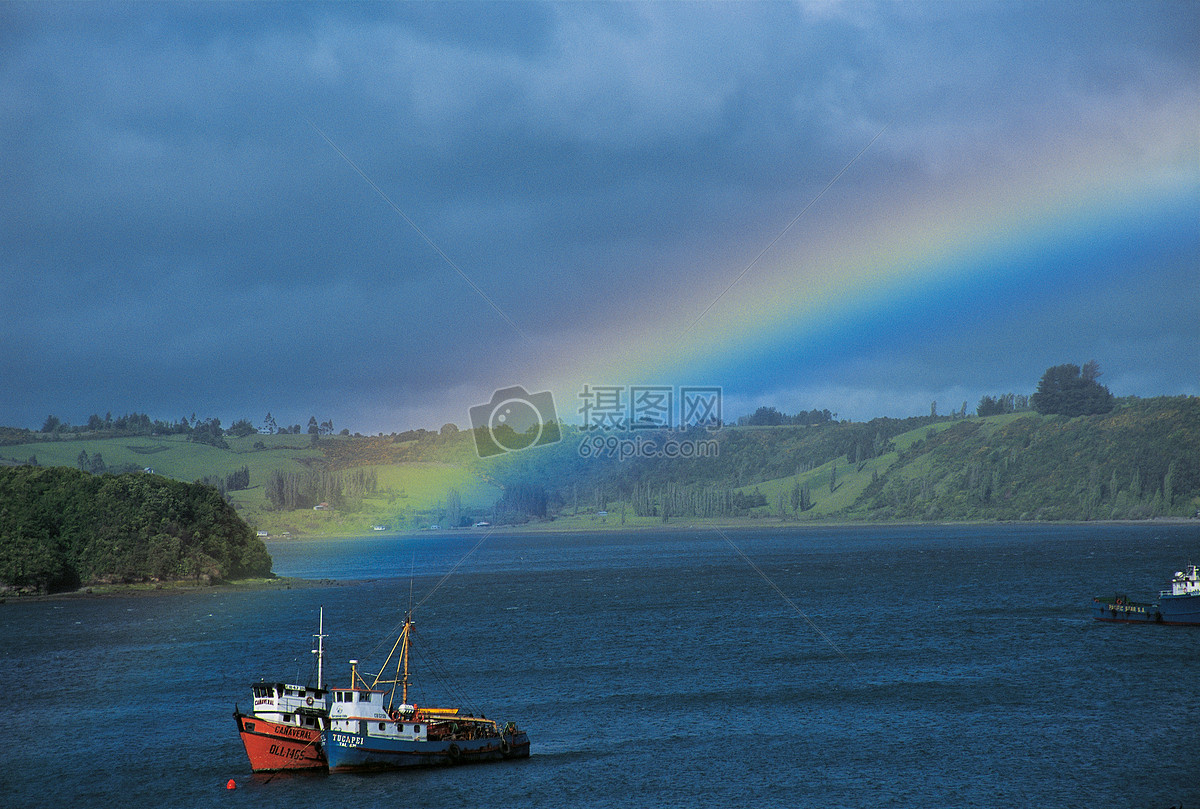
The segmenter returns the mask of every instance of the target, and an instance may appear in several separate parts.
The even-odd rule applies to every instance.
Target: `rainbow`
[[[747,247],[739,264],[705,268],[687,290],[671,294],[669,308],[621,323],[610,334],[592,335],[551,373],[555,395],[570,398],[584,384],[715,384],[748,391],[774,391],[800,375],[832,367],[832,358],[885,346],[898,350],[986,320],[989,307],[1070,296],[1106,280],[1178,262],[1200,267],[1200,162],[1195,143],[1164,137],[1160,153],[1132,158],[1116,151],[1084,153],[1074,161],[1028,161],[1022,169],[900,191],[878,189],[868,199],[819,201],[760,261],[745,269],[762,245]]]

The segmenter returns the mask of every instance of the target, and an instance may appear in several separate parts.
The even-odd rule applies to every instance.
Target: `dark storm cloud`
[[[1108,4],[714,4],[44,4],[0,6],[0,250],[6,293],[0,305],[4,385],[0,421],[36,426],[49,411],[75,420],[94,410],[142,409],[164,417],[206,406],[228,418],[287,408],[354,414],[436,400],[459,385],[484,384],[492,368],[528,369],[568,333],[588,332],[682,284],[713,283],[705,258],[738,244],[765,245],[881,127],[888,132],[830,197],[852,206],[855,193],[968,169],[976,161],[1021,163],[1024,141],[1064,124],[1082,129],[1151,110],[1179,95],[1196,99],[1195,4],[1154,4],[1149,11]],[[370,184],[422,230],[417,233]]]

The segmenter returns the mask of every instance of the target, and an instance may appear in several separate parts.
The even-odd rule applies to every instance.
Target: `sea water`
[[[1200,805],[1200,628],[1104,624],[1090,619],[1090,598],[1118,590],[1151,600],[1173,572],[1200,555],[1200,525],[785,528],[720,532],[709,529],[567,535],[472,531],[451,534],[270,543],[277,574],[327,581],[317,586],[252,592],[213,591],[31,602],[10,599],[0,607],[0,680],[7,698],[0,803],[5,806],[306,807],[356,806],[685,807],[1159,807]],[[530,760],[364,776],[252,776],[232,719],[235,703],[249,710],[252,680],[312,681],[318,610],[325,607],[327,682],[348,684],[350,658],[378,669],[408,606],[415,606],[414,701],[518,722],[533,739]]]

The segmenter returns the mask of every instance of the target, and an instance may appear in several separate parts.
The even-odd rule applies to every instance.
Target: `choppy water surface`
[[[363,539],[271,544],[277,574],[339,581],[329,586],[257,593],[209,593],[0,604],[0,678],[10,698],[0,791],[7,806],[439,806],[606,807],[650,806],[911,807],[1162,807],[1199,804],[1200,628],[1107,625],[1089,619],[1090,596],[1119,590],[1148,599],[1188,560],[1200,558],[1200,526],[988,527],[663,532],[572,536],[492,534]],[[331,679],[345,681],[351,656],[377,665],[409,599],[419,603],[417,631],[431,650],[418,657],[418,704],[455,704],[527,727],[534,742],[530,761],[370,776],[252,777],[231,719],[234,702],[249,706],[249,683],[260,678],[309,681],[317,610],[324,605]]]

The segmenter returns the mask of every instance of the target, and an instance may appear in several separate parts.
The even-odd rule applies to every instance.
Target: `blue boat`
[[[1132,601],[1122,594],[1118,594],[1111,598],[1097,597],[1093,599],[1093,617],[1097,620],[1112,622],[1137,623],[1154,623],[1170,625],[1200,625],[1200,575],[1195,564],[1189,564],[1185,571],[1176,572],[1170,583],[1170,589],[1160,591],[1158,603]]]
[[[494,720],[462,713],[458,708],[427,708],[408,703],[409,651],[412,635],[412,615],[406,615],[402,632],[377,675],[369,685],[358,669],[358,661],[351,660],[350,687],[333,687],[330,692],[329,726],[321,738],[330,773],[391,770],[417,766],[451,765],[529,757],[530,743],[527,734],[510,721],[502,726]],[[395,676],[389,680],[382,679],[394,656],[396,660]]]

